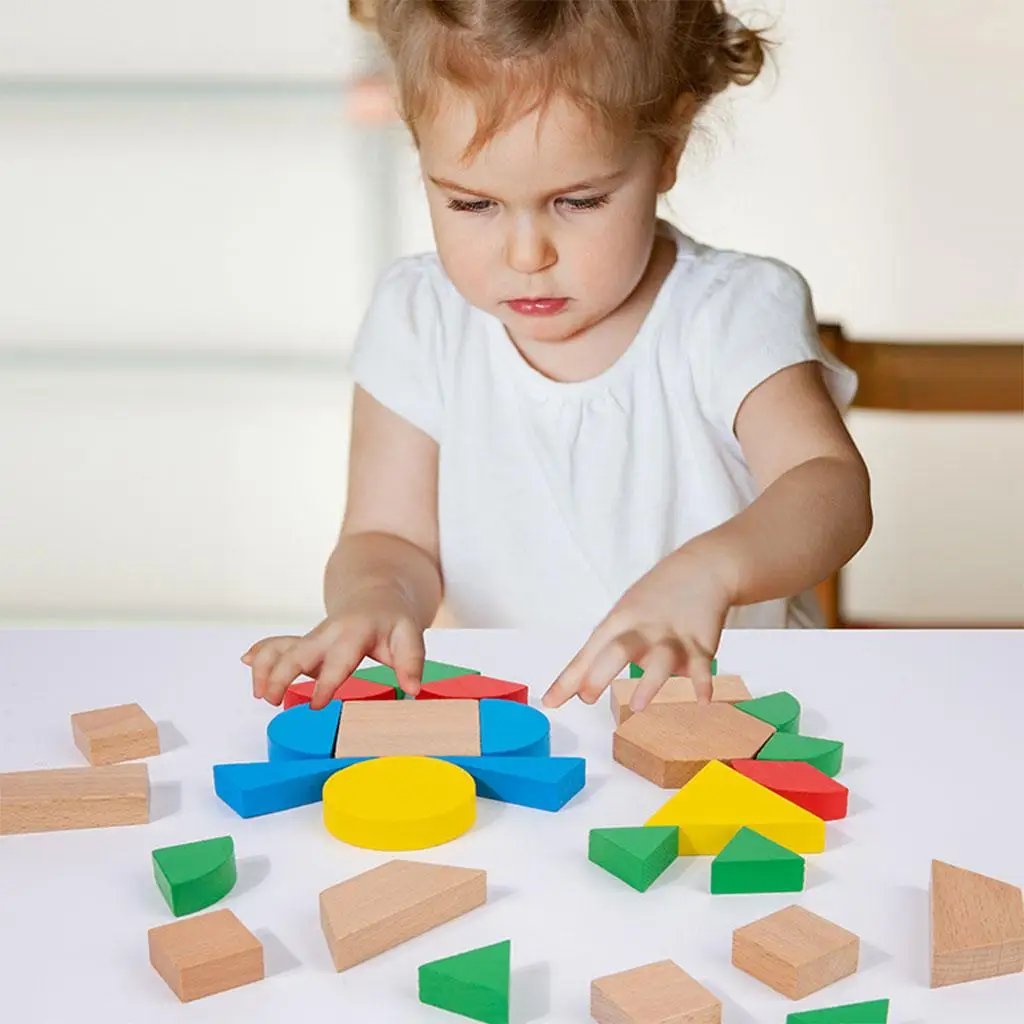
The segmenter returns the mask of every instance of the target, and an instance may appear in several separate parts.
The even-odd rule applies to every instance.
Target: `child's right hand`
[[[350,677],[366,655],[395,669],[401,688],[413,697],[420,689],[425,653],[422,630],[398,594],[380,593],[359,600],[358,607],[343,607],[304,636],[271,636],[258,641],[240,659],[253,670],[253,695],[279,706],[287,689],[302,673],[317,678],[310,705],[314,710],[325,707],[341,684]]]

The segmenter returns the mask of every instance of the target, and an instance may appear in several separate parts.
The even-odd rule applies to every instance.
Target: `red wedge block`
[[[345,701],[378,700],[396,699],[396,690],[392,687],[351,676],[339,688],[331,699]],[[300,704],[309,703],[317,680],[307,679],[293,684],[286,690],[282,705],[285,710]]]
[[[730,766],[745,776],[824,820],[836,820],[844,818],[847,814],[849,789],[805,762],[778,762],[755,760],[734,760]]]
[[[528,687],[524,684],[478,675],[466,675],[425,683],[422,688],[417,699],[500,699],[527,704],[529,695]]]

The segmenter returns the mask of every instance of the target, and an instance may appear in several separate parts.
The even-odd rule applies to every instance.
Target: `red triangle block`
[[[396,692],[393,687],[351,676],[337,690],[332,699],[344,701],[383,700],[396,699]],[[309,679],[292,684],[285,692],[283,703],[284,710],[310,701],[317,680]]]
[[[849,789],[806,762],[746,760],[735,760],[730,765],[736,771],[824,820],[838,820],[847,816]]]
[[[528,705],[529,688],[524,684],[474,674],[455,677],[424,683],[417,699],[499,699]]]

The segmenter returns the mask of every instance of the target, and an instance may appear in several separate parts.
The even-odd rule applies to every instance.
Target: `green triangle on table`
[[[736,708],[766,723],[774,726],[779,733],[798,733],[801,713],[800,703],[790,693],[783,691],[761,697],[735,703]]]
[[[479,670],[472,669],[436,661],[425,660],[421,682],[426,683],[466,675],[480,675]],[[384,665],[376,665],[368,668],[356,670],[353,675],[358,678],[390,686],[395,689],[397,699],[403,699],[405,695],[399,684],[394,668]]]
[[[637,664],[630,662],[629,665],[629,678],[638,678],[643,676],[644,670]],[[717,658],[713,658],[711,664],[711,673],[713,677],[718,674],[718,669]]]
[[[675,825],[592,829],[589,834],[588,856],[591,861],[640,892],[646,891],[650,886],[678,856],[679,828]]]
[[[224,836],[152,850],[152,859],[155,881],[174,915],[180,917],[207,908],[228,894],[238,878],[232,836]]]
[[[810,764],[832,778],[836,777],[842,768],[844,748],[842,741],[777,732],[768,741],[755,757],[759,760],[784,761],[802,761]]]
[[[865,1002],[824,1009],[791,1013],[787,1018],[787,1024],[887,1024],[890,1000],[884,999],[871,1002]]]
[[[507,940],[421,965],[419,969],[419,997],[421,1002],[488,1024],[509,1024],[509,1006],[511,940]]]
[[[742,827],[712,863],[710,890],[712,894],[762,893],[803,891],[805,876],[805,862],[803,857],[747,827]]]

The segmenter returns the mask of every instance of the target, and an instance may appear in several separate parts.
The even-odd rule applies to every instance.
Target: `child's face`
[[[586,115],[569,101],[554,100],[543,117],[532,113],[495,138],[467,164],[460,158],[477,125],[473,103],[449,88],[436,118],[419,128],[420,158],[439,256],[453,284],[470,303],[499,317],[513,337],[554,342],[575,338],[619,308],[635,290],[650,260],[655,234],[657,196],[673,184],[674,167],[651,142],[605,146]],[[515,301],[538,298],[552,300],[534,305]]]

